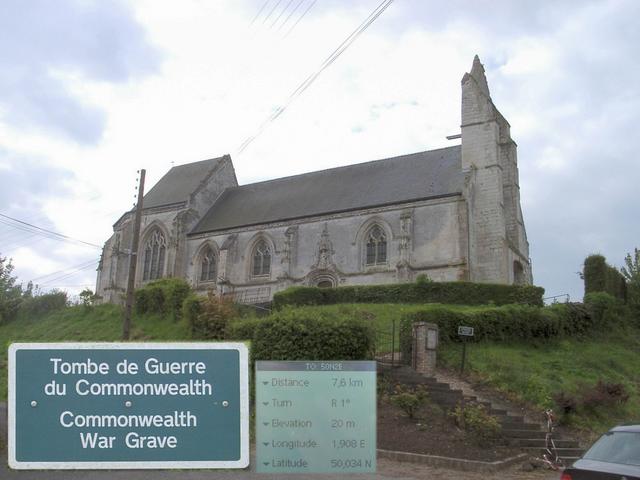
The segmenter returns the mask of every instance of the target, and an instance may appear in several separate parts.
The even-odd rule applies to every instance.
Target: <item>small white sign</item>
[[[458,329],[458,335],[461,336],[474,336],[474,329],[473,327],[465,326],[459,326]]]

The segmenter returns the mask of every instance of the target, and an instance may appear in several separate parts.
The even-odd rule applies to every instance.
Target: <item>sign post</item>
[[[462,357],[460,373],[463,373],[466,359],[466,349],[467,337],[474,337],[474,328],[467,326],[458,326],[458,334],[462,339],[463,344]]]
[[[248,356],[246,346],[240,343],[58,343],[10,344],[9,351],[9,446],[9,466],[15,469],[70,469],[245,468],[249,463],[248,420]]]

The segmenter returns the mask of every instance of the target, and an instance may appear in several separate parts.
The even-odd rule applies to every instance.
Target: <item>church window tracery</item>
[[[252,259],[252,266],[251,270],[253,276],[265,276],[270,274],[271,258],[271,250],[267,243],[263,240],[260,240],[254,248]]]
[[[213,251],[210,247],[207,247],[203,253],[201,257],[201,268],[200,281],[203,282],[213,281],[216,279],[217,267],[216,257]]]
[[[147,241],[144,248],[143,277],[143,281],[159,279],[164,275],[164,262],[166,250],[166,239],[162,232],[156,229],[150,236]]]
[[[385,233],[379,225],[374,225],[369,231],[366,237],[366,253],[365,264],[368,266],[383,264],[387,263],[387,242]]]

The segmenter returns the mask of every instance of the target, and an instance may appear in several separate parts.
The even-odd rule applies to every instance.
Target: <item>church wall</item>
[[[214,287],[220,292],[244,292],[248,295],[267,295],[270,299],[274,293],[293,285],[316,285],[322,281],[328,281],[335,285],[369,285],[413,281],[418,274],[424,273],[434,280],[449,281],[464,279],[466,274],[466,228],[458,223],[467,216],[460,216],[460,196],[405,205],[359,211],[267,225],[262,228],[237,229],[188,237],[189,259],[186,277],[201,291]],[[365,265],[367,235],[372,225],[379,225],[384,232],[387,242],[387,258],[383,265]],[[254,245],[259,238],[264,238],[274,249],[269,276],[256,278],[251,275],[251,263]],[[218,257],[218,282],[199,282],[202,247],[206,243],[211,245]]]

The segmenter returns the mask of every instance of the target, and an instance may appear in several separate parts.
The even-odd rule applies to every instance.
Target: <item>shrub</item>
[[[370,358],[375,344],[375,332],[371,326],[353,317],[338,316],[327,312],[302,312],[291,310],[285,310],[275,313],[257,323],[254,333],[252,345],[252,354],[255,360],[358,360]]]
[[[601,408],[609,408],[624,404],[629,400],[629,394],[624,385],[620,383],[610,383],[599,380],[596,385],[584,389],[582,394],[581,405],[584,409],[592,411]]]
[[[476,440],[493,442],[500,438],[501,434],[501,426],[496,418],[490,415],[482,405],[471,403],[459,404],[450,414],[457,426],[462,429],[472,434]]]
[[[398,385],[395,392],[390,398],[391,403],[401,409],[409,418],[414,419],[416,412],[427,402],[428,395],[423,386],[419,386],[414,390],[412,391]]]
[[[164,315],[172,315],[175,320],[180,318],[182,311],[183,302],[192,291],[190,286],[184,279],[174,278],[168,278],[151,282],[135,291],[135,309],[138,314],[151,313],[158,313]]]
[[[585,294],[597,292],[605,292],[622,301],[626,301],[627,289],[625,278],[617,269],[607,264],[604,255],[589,255],[584,261],[583,278],[584,280]]]
[[[236,314],[232,301],[228,299],[218,297],[210,291],[206,299],[194,299],[190,296],[185,303],[185,310],[190,325],[192,337],[200,339],[222,340],[226,338],[229,324],[231,320]]]
[[[553,399],[558,407],[558,409],[562,414],[567,415],[572,414],[576,412],[578,407],[578,400],[575,395],[569,394],[563,391],[562,391],[554,395]]]
[[[263,318],[253,318],[238,319],[229,323],[228,334],[228,338],[232,340],[252,340],[254,336],[255,331]]]
[[[525,304],[537,306],[543,306],[544,288],[527,285],[515,285],[483,284],[467,282],[433,282],[421,277],[419,282],[400,284],[365,286],[352,286],[333,288],[301,287],[293,287],[275,294],[273,302],[274,309],[280,309],[286,306],[321,305],[343,303],[436,303],[474,305],[493,304],[497,305],[514,304]]]
[[[23,317],[38,316],[62,309],[67,306],[68,299],[66,291],[52,290],[51,292],[30,297],[25,297],[19,307],[19,316]]]
[[[615,308],[617,301],[612,295],[603,291],[593,292],[585,294],[584,299],[585,306],[586,306],[594,320],[594,323],[601,326],[605,324],[605,317],[607,317],[607,312]]]

